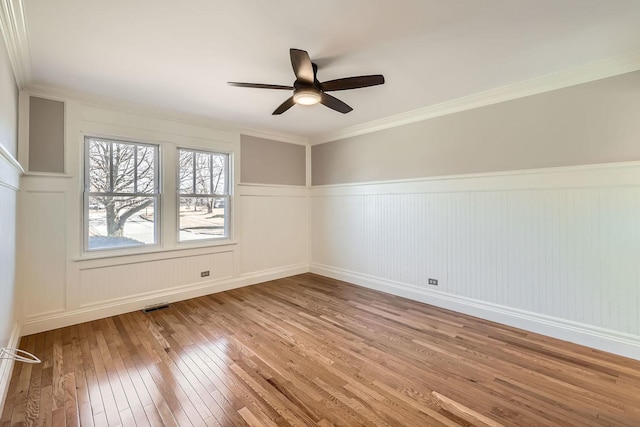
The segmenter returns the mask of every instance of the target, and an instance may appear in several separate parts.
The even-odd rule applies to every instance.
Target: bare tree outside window
[[[228,237],[227,225],[229,193],[228,189],[227,174],[229,156],[225,154],[183,149],[178,149],[178,167],[179,231],[179,240],[184,241]]]
[[[86,160],[87,166],[85,199],[88,210],[87,226],[88,250],[156,243],[156,213],[158,206],[158,173],[157,168],[158,146],[154,145],[95,138],[86,138]]]

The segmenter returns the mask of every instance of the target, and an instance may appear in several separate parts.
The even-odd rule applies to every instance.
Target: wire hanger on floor
[[[27,363],[34,364],[41,363],[40,359],[34,355],[26,351],[20,349],[4,347],[0,349],[0,359],[7,359]]]

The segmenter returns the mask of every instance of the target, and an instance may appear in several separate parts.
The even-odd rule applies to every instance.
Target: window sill
[[[228,247],[233,247],[237,245],[237,241],[225,239],[220,241],[194,242],[188,242],[178,243],[177,246],[170,248],[162,248],[158,247],[152,248],[141,248],[138,250],[131,249],[124,251],[117,250],[109,251],[96,251],[96,253],[85,253],[71,260],[74,262],[80,262],[111,259],[118,258],[130,258],[135,257],[155,259],[166,259],[173,258],[179,253],[186,251],[195,251],[202,252],[208,249],[212,249]]]

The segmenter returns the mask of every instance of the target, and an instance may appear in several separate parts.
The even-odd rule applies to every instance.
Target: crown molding
[[[0,29],[6,44],[9,58],[18,88],[23,90],[61,97],[102,106],[109,106],[133,112],[172,118],[196,124],[216,126],[237,131],[243,134],[302,145],[315,145],[365,134],[446,115],[585,83],[634,71],[640,70],[640,51],[591,63],[578,67],[536,78],[496,88],[362,124],[309,137],[264,129],[257,129],[200,116],[176,113],[165,109],[143,106],[99,96],[95,96],[59,88],[36,86],[32,84],[32,71],[28,36],[23,0],[0,0]]]
[[[16,83],[19,89],[23,89],[31,80],[31,67],[29,43],[25,18],[25,14],[22,0],[0,0],[0,29],[6,45],[10,63],[12,67]]]
[[[221,130],[237,132],[241,134],[288,143],[307,146],[310,142],[309,138],[301,135],[266,129],[248,127],[234,122],[224,121],[210,117],[193,114],[176,112],[172,110],[154,106],[144,105],[116,98],[88,93],[67,88],[51,85],[27,84],[22,91],[31,95],[59,101],[74,101],[93,106],[161,118],[202,126],[211,127]]]
[[[91,94],[64,88],[47,85],[39,85],[29,84],[22,91],[31,95],[62,101],[75,101],[83,104],[120,111],[187,123],[195,125],[215,128],[219,130],[236,132],[247,135],[301,145],[308,145],[308,138],[297,135],[268,130],[245,127],[232,122],[227,122],[209,117],[186,113],[180,113],[173,110],[133,103],[125,100]]]
[[[315,145],[361,135],[463,111],[542,93],[640,70],[640,51],[625,55],[615,57],[540,77],[508,85],[403,113],[336,131],[317,135],[310,139],[310,145]]]
[[[240,133],[244,135],[267,139],[282,142],[299,145],[309,145],[310,141],[309,138],[302,136],[289,134],[266,130],[251,128],[240,128]]]
[[[141,104],[126,100],[107,96],[93,94],[68,88],[53,85],[33,84],[29,84],[21,91],[29,95],[51,99],[63,102],[76,102],[85,105],[142,115],[181,122],[199,126],[213,127],[219,130],[228,131],[238,130],[239,126],[228,122],[205,116],[180,112],[166,108]]]

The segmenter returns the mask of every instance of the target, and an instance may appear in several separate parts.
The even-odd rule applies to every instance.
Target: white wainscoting
[[[16,227],[17,194],[19,187],[19,177],[22,172],[20,167],[7,150],[0,143],[0,347],[5,345],[17,316],[18,311],[14,306],[16,291],[15,279]]]
[[[20,335],[20,326],[17,320],[20,315],[19,307],[14,306],[18,300],[15,276],[16,244],[16,222],[17,194],[19,190],[19,179],[23,171],[16,159],[0,144],[0,347],[7,347],[14,348],[18,346]],[[12,370],[14,364],[12,360],[6,359],[0,359],[0,408],[2,408],[7,394]]]
[[[309,268],[309,201],[307,188],[257,186],[242,185],[236,196],[239,222],[235,226],[237,242],[220,246],[184,248],[143,254],[101,258],[67,258],[65,248],[68,239],[77,238],[78,230],[64,230],[64,212],[66,199],[73,190],[66,192],[24,191],[21,210],[25,213],[21,234],[25,251],[20,264],[21,281],[25,286],[25,314],[22,324],[22,334],[29,334],[143,308],[147,305],[163,302],[171,302],[307,272]],[[52,178],[28,177],[26,187],[32,189],[42,185],[55,186],[56,181]],[[207,270],[211,275],[204,280],[199,273]],[[59,224],[59,229],[51,229],[51,224]],[[42,298],[35,295],[47,295]]]
[[[199,284],[203,282],[215,282],[233,277],[233,250],[227,250],[220,252],[199,254],[201,255],[181,254],[176,256],[146,261],[131,262],[127,261],[118,265],[95,266],[80,266],[78,289],[79,307],[86,307],[115,302],[125,299],[134,298]],[[203,271],[208,271],[210,275],[204,279],[200,276]]]
[[[640,359],[640,210],[640,163],[616,164],[449,177],[381,183],[316,187],[311,192],[312,272],[344,280],[612,352]],[[438,279],[438,286],[428,285],[428,278]]]
[[[41,245],[40,249],[30,252],[29,261],[22,263],[22,278],[27,277],[25,294],[31,296],[25,306],[28,311],[22,323],[22,334],[29,334],[139,309],[151,304],[176,301],[307,272],[309,267],[308,251],[309,247],[308,233],[309,203],[307,188],[285,188],[254,186],[241,186],[236,202],[240,220],[235,226],[238,235],[236,244],[208,247],[198,247],[135,255],[93,259],[66,259],[63,248],[68,235],[74,234],[45,231],[30,233],[24,229],[25,248]],[[27,218],[29,222],[46,224],[61,215],[62,210],[51,208],[47,210],[34,208],[51,200],[50,192],[25,192],[24,209],[33,213],[37,218]],[[58,253],[63,258],[56,270],[67,271],[66,277],[60,280],[56,274],[47,279],[45,267]],[[201,278],[200,272],[210,270],[210,276],[205,279]],[[43,301],[35,297],[36,292],[49,296]]]
[[[15,362],[13,359],[0,359],[0,411],[3,408],[8,392],[12,373]],[[13,325],[9,338],[5,346],[9,348],[19,348],[19,344],[21,335],[20,324],[16,321]]]
[[[66,254],[66,211],[67,207],[66,198],[67,193],[60,191],[34,191],[24,190],[21,195],[20,204],[20,252],[19,261],[23,267],[18,273],[19,283],[29,286],[29,291],[23,299],[23,316],[27,318],[37,315],[49,314],[65,310],[65,294],[59,291],[65,288],[67,263]]]
[[[177,213],[171,204],[171,182],[166,182],[161,214],[163,235],[161,244],[145,253],[110,256],[106,254],[82,254],[82,147],[84,135],[100,135],[160,143],[165,155],[162,165],[166,176],[175,176],[175,164],[166,159],[175,147],[195,147],[233,152],[234,176],[239,177],[240,136],[238,130],[218,129],[208,126],[96,106],[68,100],[66,104],[65,136],[66,174],[30,174],[23,178],[18,221],[18,282],[24,297],[21,330],[24,335],[140,309],[151,304],[176,301],[307,272],[309,268],[309,201],[307,188],[233,184],[234,193],[231,207],[232,239],[221,244],[206,246],[198,242],[181,244],[175,241]],[[211,275],[203,278],[200,273],[208,270]]]
[[[239,230],[242,246],[240,250],[240,268],[241,274],[253,274],[258,271],[267,271],[285,266],[297,267],[308,266],[309,240],[309,204],[308,189],[303,187],[243,185],[239,186],[240,220],[241,226]]]

